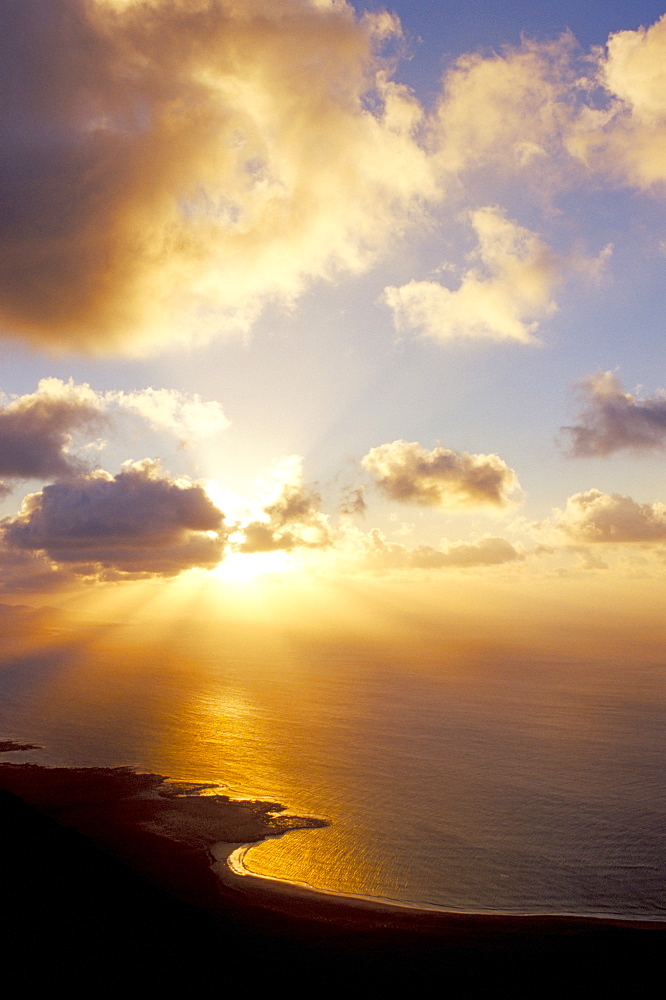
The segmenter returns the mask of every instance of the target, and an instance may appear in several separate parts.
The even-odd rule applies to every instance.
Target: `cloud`
[[[605,53],[598,50],[598,80],[610,96],[610,103],[604,111],[588,110],[580,115],[568,139],[568,148],[591,169],[605,173],[618,182],[646,190],[663,190],[666,175],[666,19],[666,14],[651,27],[617,32],[609,37]]]
[[[476,170],[534,183],[534,190],[567,188],[590,176],[656,192],[666,179],[666,16],[650,27],[610,35],[607,48],[586,56],[569,33],[547,43],[528,40],[495,54],[467,53],[447,73],[437,110],[429,116],[409,88],[391,78],[402,34],[398,18],[383,11],[358,15],[350,3],[313,0],[21,0],[1,0],[0,84],[5,110],[0,128],[0,320],[4,334],[56,351],[143,352],[180,341],[249,329],[269,302],[291,304],[311,281],[367,270],[430,207],[465,189]],[[423,326],[428,335],[441,336],[437,314],[460,335],[528,340],[551,309],[552,259],[538,237],[503,219],[504,233],[515,245],[495,258],[486,233],[479,235],[481,271],[470,269],[456,293],[430,281],[389,290],[403,322]],[[484,304],[465,318],[477,285]]]
[[[219,402],[202,400],[198,395],[189,396],[176,390],[148,388],[127,393],[121,391],[97,392],[85,383],[80,384],[51,377],[40,380],[35,393],[11,398],[0,407],[0,475],[17,479],[54,479],[82,473],[90,466],[71,451],[75,435],[112,427],[114,415],[120,410],[132,411],[154,429],[167,431],[174,434],[185,444],[193,439],[218,433],[228,427],[229,423]]]
[[[666,505],[661,503],[639,504],[631,498],[615,494],[608,494],[595,489],[573,495],[567,501],[565,510],[557,513],[555,525],[575,541],[593,543],[661,543],[666,541]]]
[[[475,542],[469,543],[462,542],[446,543],[438,549],[426,545],[411,550],[402,545],[387,541],[381,532],[374,528],[363,540],[363,558],[371,567],[379,569],[417,569],[468,568],[503,564],[523,560],[524,553],[516,549],[504,538],[487,536]]]
[[[634,115],[645,124],[654,125],[662,121],[666,115],[666,65],[663,60],[666,49],[666,14],[652,26],[618,32],[609,36],[606,61],[602,63],[606,87],[630,106]]]
[[[18,479],[48,479],[78,474],[86,467],[83,461],[69,452],[74,432],[99,428],[103,423],[103,401],[86,384],[76,385],[71,380],[67,383],[55,378],[45,378],[40,381],[36,392],[13,399],[0,408],[0,475]]]
[[[623,449],[641,452],[663,449],[666,445],[666,393],[662,390],[652,397],[640,398],[624,391],[618,378],[610,371],[594,373],[581,382],[580,389],[583,400],[583,405],[576,425],[561,428],[570,441],[569,454],[575,457],[606,456]]]
[[[402,36],[399,19],[382,10],[359,15],[346,0],[133,0],[0,0],[0,89],[6,111],[0,125],[0,323],[4,334],[56,351],[143,353],[179,342],[248,330],[269,303],[291,305],[311,282],[364,271],[395,247],[395,239],[454,191],[464,192],[476,170],[534,185],[535,190],[568,188],[590,176],[655,192],[666,178],[665,17],[651,27],[613,34],[606,49],[586,56],[569,33],[548,43],[526,40],[495,55],[475,53],[462,56],[447,74],[437,109],[429,116],[409,88],[391,78]],[[387,299],[400,324],[421,327],[428,336],[477,336],[528,341],[553,307],[551,293],[557,267],[542,240],[489,208],[472,215],[479,241],[478,259],[455,292],[427,280],[387,289]]]
[[[196,394],[189,396],[173,389],[147,387],[148,388],[131,392],[116,391],[107,393],[105,399],[121,408],[138,414],[154,429],[165,429],[186,440],[216,434],[228,428],[230,424],[220,403],[215,401],[204,401]]]
[[[662,189],[666,176],[666,15],[650,27],[610,34],[607,45],[585,54],[568,31],[557,40],[542,42],[524,38],[519,47],[506,46],[500,54],[469,53],[460,57],[446,75],[436,118],[432,124],[440,173],[461,179],[479,170],[533,184],[535,189],[548,192],[570,188],[591,177],[655,193]]]
[[[429,452],[416,443],[398,440],[372,449],[362,460],[362,465],[376,480],[379,488],[387,497],[397,501],[447,509],[458,509],[473,506],[486,506],[503,507],[511,503],[520,488],[515,474],[497,455],[471,454],[437,447]]]
[[[557,309],[551,295],[558,276],[559,267],[555,257],[537,235],[507,219],[499,208],[487,207],[471,212],[470,219],[479,244],[471,257],[479,262],[466,271],[458,288],[453,291],[435,281],[412,281],[402,287],[390,286],[385,289],[384,298],[390,309],[397,329],[419,329],[424,336],[443,342],[455,338],[510,340],[526,343],[534,341],[540,320],[552,314]]]
[[[571,550],[578,556],[581,568],[592,571],[609,569],[609,565],[599,555],[599,551],[585,546],[571,546]]]
[[[139,352],[187,338],[247,329],[269,301],[292,302],[308,281],[366,269],[437,189],[430,159],[413,137],[420,118],[418,103],[406,87],[392,83],[383,48],[400,39],[400,21],[385,12],[358,14],[343,0],[330,5],[310,0],[152,0],[122,3],[100,0],[1,0],[0,81],[5,107],[0,135],[4,152],[0,172],[0,320],[5,333],[56,351]]]
[[[243,553],[266,552],[280,550],[290,551],[296,548],[324,549],[333,543],[327,517],[320,511],[321,499],[318,493],[301,482],[286,482],[275,500],[264,508],[264,518],[251,521],[242,526],[242,540],[238,543],[237,550]]]
[[[104,577],[110,573],[138,576],[153,575],[172,576],[191,567],[214,567],[222,560],[225,538],[222,513],[212,502],[202,487],[188,480],[167,478],[156,462],[147,459],[137,463],[128,463],[115,478],[102,471],[58,481],[25,498],[19,515],[2,521],[2,535],[5,545],[20,552],[42,552],[57,564],[64,564],[80,575]]]
[[[0,593],[43,593],[55,591],[76,581],[76,576],[69,567],[57,566],[42,552],[21,550],[9,546],[0,538]]]
[[[567,156],[562,144],[562,134],[570,121],[572,97],[578,97],[579,89],[575,63],[579,50],[574,37],[568,33],[556,40],[543,43],[524,38],[520,47],[506,46],[501,54],[468,53],[460,57],[446,75],[433,129],[439,146],[439,168],[445,174],[460,176],[472,171],[490,167],[510,176],[518,174],[525,178],[536,172],[542,183],[547,183],[553,170],[561,171]]]
[[[340,514],[349,516],[358,514],[363,516],[367,509],[367,504],[365,500],[365,490],[363,486],[357,487],[348,487],[344,489],[339,509]]]

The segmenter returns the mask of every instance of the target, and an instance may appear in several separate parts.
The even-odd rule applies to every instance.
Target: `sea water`
[[[280,800],[290,811],[324,817],[331,825],[319,830],[296,831],[253,847],[244,859],[251,871],[320,888],[468,911],[599,914],[654,919],[666,916],[666,821],[664,737],[666,730],[666,688],[663,664],[652,659],[619,662],[485,652],[451,659],[445,648],[422,656],[389,656],[369,647],[336,649],[335,644],[286,649],[228,647],[223,636],[199,638],[194,634],[158,643],[128,628],[52,637],[38,644],[17,638],[0,640],[0,736],[41,743],[43,751],[3,758],[73,766],[129,765],[183,779],[218,782],[232,795]]]

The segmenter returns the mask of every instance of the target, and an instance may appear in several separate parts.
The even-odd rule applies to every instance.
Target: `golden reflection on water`
[[[299,640],[279,630],[235,628],[219,621],[209,626],[136,625],[91,627],[29,643],[32,657],[43,666],[31,692],[33,719],[48,719],[50,726],[39,735],[59,763],[116,765],[128,764],[183,780],[216,782],[236,797],[255,797],[281,801],[290,812],[320,815],[333,824],[325,830],[291,833],[288,868],[281,861],[270,875],[293,878],[292,866],[297,859],[298,876],[322,887],[372,893],[390,877],[365,841],[365,830],[357,822],[352,840],[342,818],[355,793],[353,766],[346,767],[338,726],[353,728],[363,715],[364,685],[359,683],[353,697],[346,695],[350,662],[359,655],[355,642],[331,659],[331,645]],[[320,710],[328,692],[338,704],[330,716]],[[269,851],[278,841],[262,845]]]
[[[266,841],[252,848],[244,858],[246,868],[256,874],[291,882],[304,883],[315,888],[345,893],[375,896],[398,896],[406,885],[406,880],[397,876],[387,863],[387,857],[381,857],[363,837],[363,830],[356,830],[359,839],[350,840],[349,831],[334,825],[326,829],[307,831],[294,831],[279,839]]]

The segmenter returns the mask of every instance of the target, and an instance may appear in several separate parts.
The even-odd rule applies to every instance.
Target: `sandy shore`
[[[112,975],[141,975],[151,982],[181,980],[191,985],[213,963],[234,959],[257,984],[268,986],[287,977],[290,984],[334,990],[352,977],[361,985],[425,987],[444,976],[448,985],[484,988],[505,979],[517,995],[548,995],[582,976],[598,987],[626,982],[634,991],[661,967],[666,923],[606,920],[567,916],[511,916],[419,910],[362,898],[320,893],[307,888],[233,873],[226,861],[239,846],[293,829],[321,825],[321,820],[286,815],[278,803],[232,801],[209,787],[171,783],[161,776],[138,774],[129,769],[74,769],[2,764],[0,770],[2,821],[4,884],[3,926],[9,954],[47,948],[50,974],[62,977],[75,967],[86,984],[105,965]]]

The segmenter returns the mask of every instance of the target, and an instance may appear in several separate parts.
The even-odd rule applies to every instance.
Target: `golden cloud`
[[[575,541],[594,543],[662,543],[666,541],[666,505],[661,503],[641,504],[628,497],[615,494],[608,494],[595,489],[575,494],[568,499],[565,510],[558,513],[555,523],[557,527]]]
[[[383,11],[359,16],[346,0],[26,0],[6,6],[0,52],[5,113],[0,129],[5,154],[0,172],[0,322],[3,334],[55,351],[144,352],[178,342],[247,330],[270,302],[289,305],[314,281],[369,269],[406,229],[443,201],[453,185],[464,195],[478,169],[556,191],[591,177],[655,192],[666,178],[666,16],[649,28],[612,34],[606,49],[586,58],[570,34],[546,44],[527,40],[496,55],[464,55],[447,74],[437,111],[429,116],[409,88],[395,80],[386,47],[402,37],[399,19]],[[553,306],[554,259],[539,237],[487,207],[471,215],[478,241],[477,259],[454,292],[435,282],[413,282],[385,293],[398,323],[422,328],[428,336],[479,336],[528,341]]]
[[[11,97],[2,142],[8,151],[0,177],[3,208],[0,218],[0,318],[6,335],[26,338],[48,348],[105,352],[116,349],[136,351],[190,336],[193,325],[204,335],[247,328],[269,300],[292,301],[307,280],[367,268],[389,237],[435,188],[428,158],[411,137],[416,105],[406,89],[392,86],[379,51],[384,41],[400,33],[399,22],[385,14],[357,16],[350,4],[246,0],[110,3],[103,0],[26,0],[9,10],[1,42],[6,73],[11,75]],[[366,110],[370,94],[378,106],[375,114]]]
[[[362,539],[361,554],[361,562],[374,569],[412,569],[433,570],[447,568],[457,568],[462,569],[505,564],[524,560],[525,553],[511,545],[505,538],[486,536],[474,542],[443,543],[441,547],[422,546],[411,549],[398,543],[387,541],[380,531],[374,529]]]
[[[268,552],[281,550],[290,551],[296,548],[313,549],[326,549],[334,543],[328,516],[321,512],[321,497],[315,489],[304,482],[301,457],[288,455],[275,465],[268,480],[264,481],[264,500],[259,517],[252,518],[236,525],[235,533],[238,537],[233,544],[240,553]]]
[[[473,505],[503,507],[514,501],[520,488],[515,473],[497,455],[473,454],[436,447],[429,452],[416,442],[396,441],[372,449],[362,460],[362,465],[373,477],[382,493],[391,499],[401,502],[446,509],[465,508]]]

